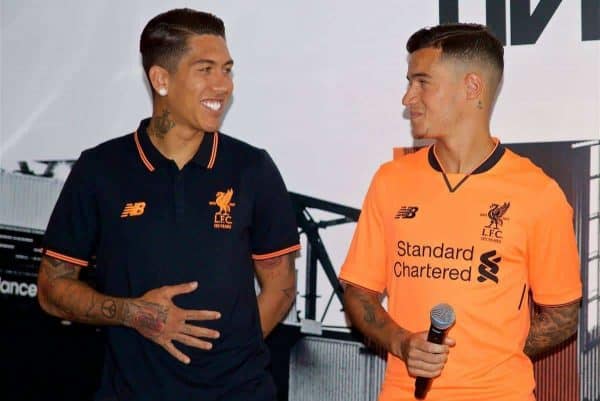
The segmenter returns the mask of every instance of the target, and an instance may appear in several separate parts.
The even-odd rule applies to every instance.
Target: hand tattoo
[[[158,337],[161,333],[165,326],[168,315],[169,308],[160,304],[144,301],[133,301],[125,304],[124,313],[124,321],[127,325],[136,329],[145,336],[152,338]]]

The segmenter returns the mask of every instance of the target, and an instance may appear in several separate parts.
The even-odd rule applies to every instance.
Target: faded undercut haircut
[[[502,44],[486,26],[478,24],[462,23],[444,24],[429,28],[422,29],[414,33],[407,42],[406,47],[409,53],[425,48],[436,48],[441,49],[441,58],[452,58],[467,63],[477,63],[484,66],[490,67],[497,84],[502,78],[504,66],[504,49]]]
[[[181,9],[175,9],[159,14],[149,21],[142,32],[140,40],[140,50],[142,57],[142,63],[147,76],[151,67],[155,65],[161,66],[171,72],[175,71],[180,59],[187,50],[187,41],[190,36],[207,34],[219,36],[225,39],[225,29],[223,21],[215,15],[186,8]]]

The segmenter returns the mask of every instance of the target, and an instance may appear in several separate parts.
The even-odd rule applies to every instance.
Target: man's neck
[[[160,114],[154,114],[147,129],[149,137],[152,143],[163,156],[174,161],[180,170],[192,159],[197,152],[204,137],[204,132],[191,129],[182,125],[176,124],[170,117],[167,110]]]
[[[438,139],[434,146],[435,154],[446,173],[459,173],[468,174],[472,172],[484,162],[493,151],[496,145],[489,132],[489,131],[476,135],[466,136],[458,136]]]

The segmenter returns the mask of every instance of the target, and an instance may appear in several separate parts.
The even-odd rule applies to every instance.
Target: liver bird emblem
[[[490,207],[490,209],[487,214],[490,219],[490,224],[485,227],[490,228],[494,225],[494,229],[498,229],[498,226],[503,226],[503,217],[506,212],[510,206],[510,202],[505,202],[501,205],[497,205],[499,204],[493,203]]]
[[[231,200],[233,196],[233,189],[229,188],[226,192],[220,192],[222,191],[217,192],[215,201],[208,202],[211,205],[215,205],[219,207],[219,213],[224,214],[229,214],[232,206],[235,206],[235,203],[232,203]]]

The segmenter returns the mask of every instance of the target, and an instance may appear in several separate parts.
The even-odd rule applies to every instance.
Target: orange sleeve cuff
[[[51,250],[45,249],[42,253],[53,258],[60,260],[80,266],[85,267],[89,266],[89,262],[84,260],[68,256]]]
[[[296,251],[300,249],[300,244],[297,244],[290,247],[277,251],[266,254],[252,254],[252,259],[257,260],[263,260],[272,258],[290,253]]]

